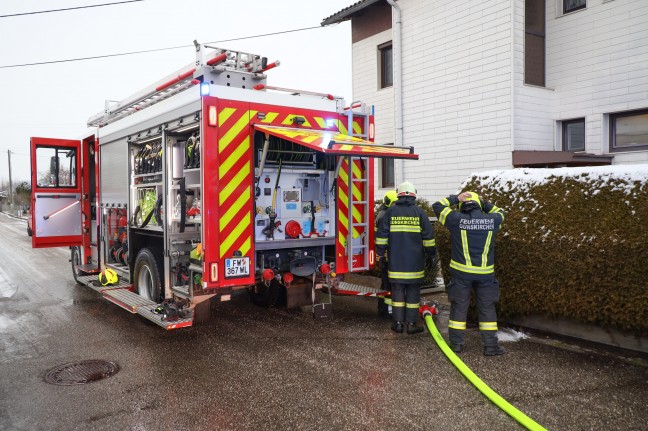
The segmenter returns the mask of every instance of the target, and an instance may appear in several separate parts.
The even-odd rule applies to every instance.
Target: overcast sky
[[[85,132],[87,118],[103,110],[105,99],[121,100],[196,60],[192,42],[194,38],[203,43],[316,26],[325,18],[356,2],[352,0],[303,1],[271,0],[226,1],[221,0],[145,0],[139,2],[58,12],[0,18],[0,180],[8,180],[7,150],[12,150],[12,175],[14,184],[21,180],[29,180],[29,137],[33,136],[76,139]],[[272,36],[218,43],[219,47],[253,53],[268,57],[269,61],[280,60],[282,66],[268,72],[268,85],[331,93],[351,100],[351,53],[350,24],[346,22],[336,26]],[[1,0],[0,15],[5,15],[118,2],[122,0]],[[188,47],[157,52],[100,59],[21,67],[4,67],[18,64],[44,62],[179,46]]]

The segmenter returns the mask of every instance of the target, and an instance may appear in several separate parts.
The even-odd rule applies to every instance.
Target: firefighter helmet
[[[386,193],[383,198],[383,203],[386,207],[390,207],[398,198],[398,194],[395,190],[391,190],[387,192]]]
[[[112,269],[108,268],[100,273],[98,278],[102,286],[106,286],[113,285],[117,284],[118,280],[118,276],[116,272]]]
[[[459,211],[469,211],[473,209],[483,209],[482,202],[478,194],[474,192],[467,192],[470,196],[463,202],[459,202]]]
[[[417,191],[415,187],[411,182],[407,181],[405,181],[399,185],[397,190],[398,196],[398,197],[405,196],[409,196],[416,197]]]

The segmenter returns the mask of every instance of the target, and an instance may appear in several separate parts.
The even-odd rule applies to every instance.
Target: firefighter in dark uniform
[[[430,259],[435,256],[436,251],[433,227],[424,211],[415,204],[416,196],[416,190],[413,184],[409,182],[404,182],[397,188],[398,200],[387,211],[379,223],[375,241],[379,260],[388,254],[388,276],[392,291],[392,330],[401,334],[407,325],[407,334],[414,334],[422,332],[423,328],[416,325],[419,316],[420,288],[423,283],[426,254]]]
[[[398,197],[396,190],[390,190],[384,195],[383,200],[378,209],[375,220],[375,232],[378,232],[378,224],[389,208],[397,201]],[[391,288],[388,276],[387,260],[388,256],[386,254],[379,262],[379,267],[381,274],[382,281],[381,286],[381,291],[391,292]],[[378,315],[385,318],[390,318],[392,298],[388,296],[386,297],[380,297],[378,301]]]
[[[471,292],[475,292],[480,331],[485,355],[489,356],[505,354],[505,350],[499,346],[497,334],[497,319],[495,306],[499,299],[499,284],[494,274],[494,239],[504,220],[505,215],[502,209],[492,204],[483,202],[475,192],[465,192],[458,195],[452,195],[432,204],[440,223],[446,226],[451,234],[451,259],[450,263],[451,281],[447,288],[448,296],[451,302],[449,329],[450,348],[455,352],[461,352],[464,344],[464,335]],[[459,204],[459,211],[454,211],[449,207]]]

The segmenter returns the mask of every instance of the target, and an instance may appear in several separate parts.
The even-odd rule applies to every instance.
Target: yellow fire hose
[[[422,306],[421,312],[429,331],[439,347],[446,356],[467,379],[484,395],[498,407],[512,417],[529,430],[538,431],[546,431],[546,429],[534,421],[503,398],[482,381],[449,347],[436,327],[434,323],[432,315],[437,313],[436,308],[428,306]]]

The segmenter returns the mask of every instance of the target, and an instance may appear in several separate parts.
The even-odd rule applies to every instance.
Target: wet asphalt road
[[[0,215],[0,430],[207,430],[514,430],[523,428],[484,397],[447,361],[428,333],[412,336],[394,334],[375,315],[375,302],[356,298],[334,298],[334,317],[330,320],[315,320],[307,312],[256,308],[243,296],[219,305],[211,322],[192,328],[168,332],[103,300],[94,290],[74,284],[68,261],[70,251],[64,248],[32,250],[24,221]],[[549,430],[648,430],[648,361],[645,356],[578,343],[535,337],[504,344],[509,353],[500,357],[484,357],[481,353],[477,330],[467,330],[468,351],[460,355],[466,364],[499,394]],[[86,359],[115,360],[122,369],[111,378],[80,386],[56,386],[44,382],[45,372],[58,365]],[[447,313],[442,313],[438,325],[445,336],[447,329]],[[444,300],[442,293],[431,299]]]

